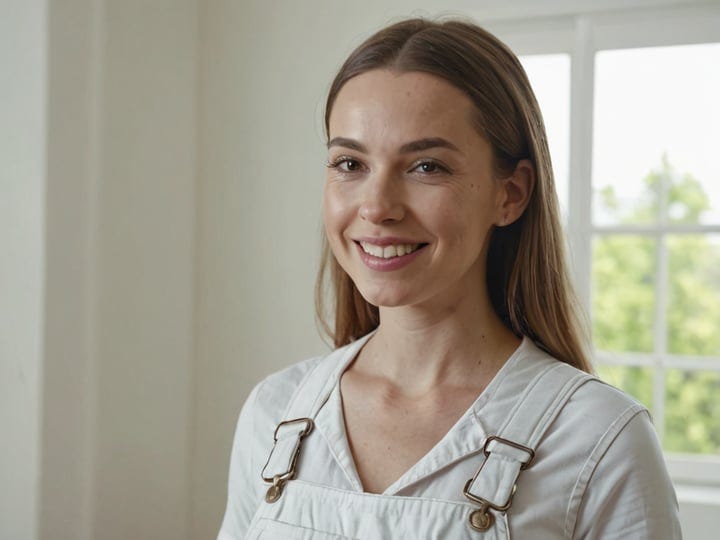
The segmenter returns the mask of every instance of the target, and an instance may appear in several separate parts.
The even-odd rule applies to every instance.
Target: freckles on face
[[[398,73],[387,70],[373,70],[350,79],[337,94],[329,119],[328,170],[323,200],[323,215],[327,237],[335,257],[368,301],[377,305],[397,305],[431,295],[460,281],[471,269],[484,264],[481,254],[488,234],[497,218],[498,189],[493,174],[491,146],[478,132],[474,124],[475,111],[473,103],[464,93],[440,78],[424,73]],[[366,255],[381,252],[374,248],[362,253],[368,239],[384,247],[391,246],[390,255],[383,251],[379,262]],[[401,258],[408,248],[413,248],[413,258],[389,262],[398,250]]]

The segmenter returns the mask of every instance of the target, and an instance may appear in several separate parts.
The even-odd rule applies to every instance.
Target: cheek
[[[471,250],[480,249],[487,241],[487,237],[493,226],[493,216],[492,207],[480,200],[472,204],[468,204],[457,207],[455,212],[446,213],[443,219],[439,220],[438,226],[442,229],[451,246]]]
[[[352,214],[352,206],[346,197],[342,195],[339,191],[331,186],[327,186],[324,192],[322,206],[323,220],[327,236],[331,239],[335,236],[342,233],[342,229],[347,226]]]

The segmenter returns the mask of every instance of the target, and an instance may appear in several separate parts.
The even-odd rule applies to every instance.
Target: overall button
[[[487,508],[482,508],[472,512],[469,517],[469,524],[474,529],[481,532],[485,532],[493,526],[495,519],[493,515],[489,513]]]
[[[268,489],[265,496],[265,501],[268,503],[273,503],[277,501],[280,497],[282,495],[284,484],[280,479],[279,475],[274,477],[272,485]]]

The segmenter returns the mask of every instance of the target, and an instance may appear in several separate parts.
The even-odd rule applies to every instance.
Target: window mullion
[[[667,352],[667,323],[668,285],[669,287],[667,236],[663,233],[657,237],[655,293],[654,336],[654,347],[655,357],[653,373],[653,411],[655,419],[655,428],[661,441],[664,441],[665,429],[665,405],[666,383],[664,359]],[[657,217],[659,228],[665,229],[668,223],[669,191],[670,187],[665,176],[661,175],[658,188],[658,213]]]
[[[591,24],[587,17],[578,16],[575,20],[575,34],[571,60],[570,171],[568,215],[568,236],[570,242],[575,281],[580,299],[589,314],[591,310],[592,207],[592,152],[594,69],[594,53]]]

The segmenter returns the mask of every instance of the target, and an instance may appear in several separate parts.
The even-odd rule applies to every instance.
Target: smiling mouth
[[[381,246],[365,242],[358,242],[363,251],[368,254],[378,258],[389,259],[410,254],[427,245],[426,243],[406,244],[400,244]]]

